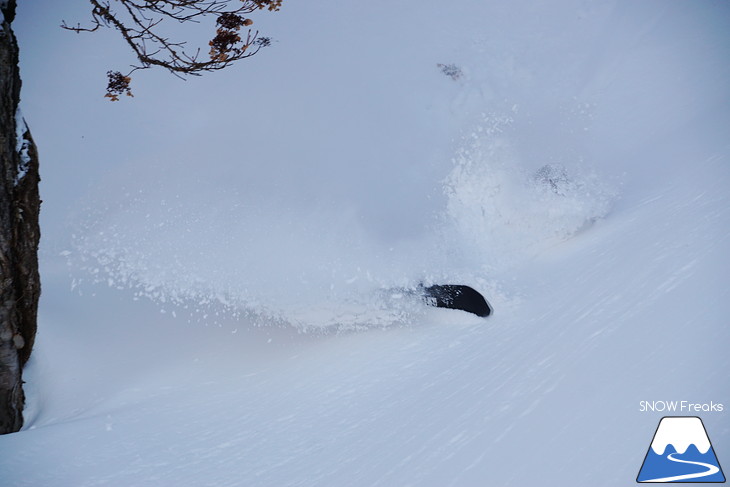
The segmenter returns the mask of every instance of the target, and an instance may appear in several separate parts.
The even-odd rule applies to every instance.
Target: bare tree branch
[[[109,83],[106,96],[115,101],[121,93],[131,96],[129,85],[132,72],[157,66],[166,69],[178,77],[193,76],[226,68],[235,62],[255,55],[261,48],[270,45],[270,38],[259,36],[259,32],[250,28],[254,21],[244,16],[259,10],[278,11],[283,0],[89,0],[92,7],[90,25],[85,27],[78,24],[71,26],[64,21],[60,27],[75,32],[94,32],[102,27],[116,29],[140,62],[126,76],[118,71],[109,71]],[[159,33],[158,27],[165,19],[182,23],[197,22],[210,15],[216,18],[215,36],[210,40],[208,55],[201,57],[201,49],[197,48],[191,52],[186,50],[186,41],[175,41]],[[242,28],[247,28],[245,35],[241,33]]]

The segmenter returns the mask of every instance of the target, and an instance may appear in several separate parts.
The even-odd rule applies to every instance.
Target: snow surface
[[[15,186],[27,175],[31,161],[31,159],[29,152],[31,144],[29,140],[24,137],[28,132],[28,128],[19,106],[15,113],[16,137],[16,151],[19,155],[19,161],[18,172],[15,179]]]
[[[103,98],[104,73],[133,61],[111,32],[79,37],[57,29],[60,20],[82,21],[85,6],[46,2],[43,10],[21,2],[15,26],[22,48],[23,110],[40,146],[43,181],[42,297],[38,341],[25,375],[28,404],[24,431],[0,438],[2,486],[567,485],[632,485],[662,413],[640,412],[639,401],[672,400],[728,404],[730,193],[729,95],[730,7],[725,1],[459,1],[341,2],[289,3],[256,23],[275,43],[234,69],[182,83],[163,73],[135,73],[134,99],[112,104]],[[469,283],[487,296],[496,312],[486,320],[449,310],[425,308],[403,291],[422,282]],[[730,452],[727,408],[702,416],[721,464]],[[453,79],[438,65],[457,66],[462,75]]]

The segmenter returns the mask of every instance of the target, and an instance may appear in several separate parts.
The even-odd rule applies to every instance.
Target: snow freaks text
[[[711,412],[724,412],[724,404],[712,402],[706,403],[697,403],[685,400],[677,401],[666,401],[662,400],[656,401],[648,401],[642,400],[639,404],[639,412],[665,412],[688,413]]]

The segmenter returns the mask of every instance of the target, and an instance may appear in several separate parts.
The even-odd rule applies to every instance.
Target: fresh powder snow
[[[4,486],[586,486],[633,485],[662,413],[640,411],[641,400],[725,404],[725,411],[701,413],[720,463],[730,463],[728,360],[730,296],[730,89],[730,5],[720,0],[445,2],[430,1],[321,2],[284,2],[280,12],[253,18],[273,45],[229,70],[182,82],[162,71],[133,74],[134,98],[112,103],[103,98],[106,72],[135,62],[112,31],[79,36],[58,29],[59,21],[84,22],[86,2],[21,2],[14,25],[21,47],[23,111],[40,149],[43,197],[41,267],[44,284],[36,349],[25,371],[27,406],[24,430],[0,438],[0,483]],[[423,305],[412,290],[431,283],[463,283],[483,292],[496,311],[489,319]]]

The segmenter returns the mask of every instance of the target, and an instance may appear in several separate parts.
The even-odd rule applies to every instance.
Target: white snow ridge
[[[666,417],[661,420],[651,445],[651,447],[657,455],[663,455],[666,448],[671,443],[679,454],[684,453],[690,445],[694,444],[700,453],[704,454],[711,448],[711,444],[701,420],[699,417]]]

